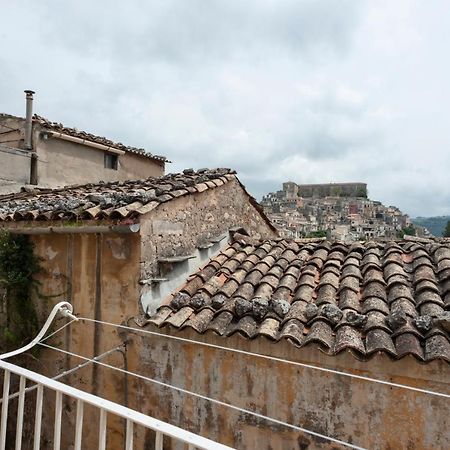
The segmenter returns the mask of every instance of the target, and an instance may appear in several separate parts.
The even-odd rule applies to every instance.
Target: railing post
[[[0,450],[4,450],[6,445],[6,436],[8,416],[9,386],[10,388],[10,371],[5,369],[4,374],[3,397],[2,403],[1,416],[0,442]]]
[[[35,420],[34,437],[34,441],[33,450],[39,450],[40,448],[41,431],[42,417],[43,395],[43,384],[38,384],[37,390],[36,405]]]
[[[132,450],[133,448],[133,423],[129,418],[126,423],[126,445],[125,449],[128,450]]]
[[[106,448],[106,433],[107,417],[107,413],[104,409],[100,409],[99,430],[99,443],[98,450],[105,450]]]
[[[156,432],[155,443],[155,450],[163,450],[163,433],[158,431]]]
[[[22,444],[23,417],[24,411],[25,392],[26,386],[26,378],[23,376],[20,377],[19,394],[18,405],[17,416],[16,435],[15,450],[21,450]]]
[[[56,391],[55,404],[55,414],[54,437],[54,450],[60,450],[61,436],[61,427],[62,405],[62,394],[60,391]]]
[[[76,423],[75,432],[75,439],[74,450],[81,450],[82,437],[83,427],[83,418],[84,404],[82,400],[78,398],[77,403]]]

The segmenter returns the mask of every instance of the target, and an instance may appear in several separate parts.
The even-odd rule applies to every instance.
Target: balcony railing
[[[84,405],[88,404],[98,409],[98,450],[106,449],[107,420],[109,414],[117,416],[126,420],[125,449],[129,450],[133,449],[134,425],[140,425],[156,432],[155,443],[155,450],[163,450],[163,436],[169,436],[174,440],[187,444],[189,450],[200,449],[230,450],[230,447],[218,443],[118,404],[85,392],[13,364],[0,360],[0,368],[3,372],[3,392],[1,410],[0,449],[5,450],[6,444],[11,375],[20,376],[15,439],[15,450],[21,450],[25,403],[26,399],[26,387],[30,381],[36,384],[37,388],[35,407],[33,450],[40,450],[41,441],[42,419],[44,396],[49,391],[55,391],[55,406],[53,444],[53,450],[61,449],[61,429],[63,397],[66,396],[76,400],[76,411],[75,430],[73,438],[74,450],[80,450],[86,448],[83,444],[83,415]],[[8,443],[8,448],[13,448],[12,443]]]
[[[67,316],[72,317],[72,309],[70,304],[64,302],[55,306],[46,323],[37,337],[27,346],[7,354],[0,355],[0,377],[3,373],[3,391],[1,407],[0,440],[0,450],[12,448],[16,450],[21,450],[24,443],[23,433],[25,416],[25,410],[34,410],[34,417],[33,450],[40,450],[43,439],[43,410],[44,400],[54,401],[54,417],[49,419],[54,421],[53,428],[53,449],[57,450],[61,448],[62,437],[72,443],[74,450],[93,448],[90,443],[88,447],[83,441],[83,420],[84,406],[89,405],[98,411],[97,415],[89,413],[89,427],[97,426],[98,440],[98,449],[103,450],[107,448],[107,435],[108,419],[115,416],[125,420],[126,428],[124,435],[124,449],[132,450],[136,425],[155,431],[154,450],[163,450],[163,436],[171,437],[172,441],[181,443],[190,450],[199,449],[230,450],[231,448],[175,426],[116,403],[88,393],[19,366],[3,360],[21,353],[30,348],[41,339],[49,327],[57,312],[61,312]],[[75,424],[71,437],[62,436],[62,421],[63,401],[67,397],[76,403]],[[11,417],[11,411],[10,404],[18,397],[17,404],[13,406],[17,411],[16,417]],[[15,426],[15,447],[12,442],[7,442],[7,436],[11,440],[14,435],[14,430],[8,430],[8,426]],[[19,388],[18,393],[10,393],[10,387],[18,382]],[[32,407],[25,409],[26,401],[33,401]],[[36,397],[26,394],[31,390],[36,390]],[[92,417],[98,417],[98,423],[92,423]],[[52,424],[45,423],[47,431]],[[44,419],[49,420],[48,413]]]

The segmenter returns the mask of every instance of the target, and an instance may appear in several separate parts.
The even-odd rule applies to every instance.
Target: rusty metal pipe
[[[88,226],[64,226],[56,227],[58,226],[40,227],[23,227],[11,228],[3,227],[13,234],[39,235],[46,234],[78,234],[85,233],[90,234],[99,233],[116,233],[123,234],[135,233],[140,230],[140,224],[138,223],[128,225],[106,225],[94,226],[96,225]]]

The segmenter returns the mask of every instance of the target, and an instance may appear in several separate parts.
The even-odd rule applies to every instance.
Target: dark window
[[[114,154],[105,153],[104,156],[104,167],[108,169],[118,170],[118,155]]]

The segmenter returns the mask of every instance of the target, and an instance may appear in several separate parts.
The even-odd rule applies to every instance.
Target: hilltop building
[[[266,213],[278,229],[282,236],[288,238],[302,238],[318,232],[326,233],[329,238],[346,241],[352,241],[364,239],[389,238],[396,238],[402,230],[411,226],[411,221],[408,215],[395,206],[384,206],[381,202],[367,199],[367,185],[363,183],[354,183],[301,185],[291,182],[287,182],[283,184],[283,190],[270,193],[264,196],[261,203]],[[426,232],[420,233],[426,236]]]
[[[299,184],[292,182],[285,182],[283,185],[283,191],[286,198],[294,198],[298,196],[306,198],[312,197],[317,198],[321,198],[330,196],[341,197],[367,197],[367,184],[359,182],[341,183],[308,184]]]

